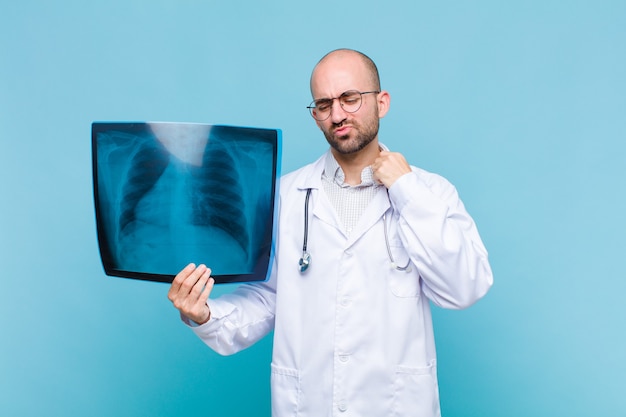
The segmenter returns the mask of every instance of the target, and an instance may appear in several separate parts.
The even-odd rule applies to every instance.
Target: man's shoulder
[[[411,165],[412,171],[423,181],[427,183],[444,183],[451,184],[446,178],[441,175],[413,165]]]

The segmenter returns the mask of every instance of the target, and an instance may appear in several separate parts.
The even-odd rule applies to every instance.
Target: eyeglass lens
[[[359,110],[362,102],[362,93],[355,90],[347,91],[340,95],[337,99],[343,110],[349,113],[353,113]],[[334,99],[321,99],[317,100],[314,100],[309,107],[312,115],[317,121],[323,121],[329,117]]]

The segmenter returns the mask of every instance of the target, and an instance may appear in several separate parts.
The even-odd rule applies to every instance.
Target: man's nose
[[[339,100],[340,99],[335,99],[337,100],[333,100],[333,102],[331,106],[331,115],[330,115],[332,123],[339,123],[344,120],[346,119],[347,112],[343,109]]]

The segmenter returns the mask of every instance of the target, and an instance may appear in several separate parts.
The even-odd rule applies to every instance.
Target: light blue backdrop
[[[626,1],[368,1],[151,1],[53,2],[3,0],[0,7],[0,338],[0,416],[269,416],[270,338],[235,356],[222,358],[205,347],[181,323],[166,297],[167,285],[104,276],[96,244],[91,182],[90,123],[95,120],[182,121],[282,128],[284,173],[315,159],[327,146],[304,107],[309,103],[308,79],[312,66],[325,52],[340,47],[359,48],[378,63],[384,86],[392,96],[392,109],[382,123],[381,140],[415,164],[448,177],[457,187],[489,250],[496,281],[486,299],[465,311],[435,310],[443,416],[625,416],[626,320],[624,267],[626,220]]]

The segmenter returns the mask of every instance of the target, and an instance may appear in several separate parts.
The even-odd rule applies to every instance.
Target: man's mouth
[[[345,136],[350,131],[351,127],[352,126],[347,125],[343,125],[334,129],[334,134],[337,136]]]

